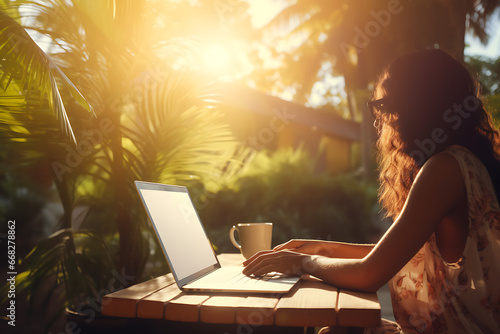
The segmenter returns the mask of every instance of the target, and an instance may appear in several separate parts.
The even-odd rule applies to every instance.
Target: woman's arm
[[[304,239],[292,239],[292,240],[277,246],[272,251],[288,250],[300,253],[312,255],[320,255],[332,258],[364,258],[372,250],[375,245],[371,244],[357,244],[331,241]]]
[[[275,252],[271,251],[251,259],[245,262],[244,274],[250,274],[261,275],[271,271],[299,274],[310,274],[339,287],[363,291],[374,292],[393,277],[419,250],[434,232],[439,222],[466,196],[466,192],[460,168],[456,160],[448,154],[438,154],[430,158],[422,168],[413,184],[404,207],[400,215],[378,243],[363,259],[349,259],[331,258],[324,256],[303,254],[287,250]]]

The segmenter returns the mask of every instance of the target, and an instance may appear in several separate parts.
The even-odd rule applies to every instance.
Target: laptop
[[[211,243],[208,238],[202,224],[191,200],[186,187],[139,181],[135,181],[135,184],[176,282],[179,288],[186,291],[198,291],[260,293],[287,293],[300,278],[272,273],[262,277],[249,277],[242,274],[242,267],[221,267]]]

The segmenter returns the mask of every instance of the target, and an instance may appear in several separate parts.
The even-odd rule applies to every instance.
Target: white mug
[[[271,250],[272,230],[273,225],[269,222],[264,223],[244,223],[238,224],[232,227],[229,232],[230,239],[232,243],[236,248],[240,249],[241,253],[246,260],[256,253],[263,250]],[[236,241],[234,232],[238,230],[239,239],[239,243]]]

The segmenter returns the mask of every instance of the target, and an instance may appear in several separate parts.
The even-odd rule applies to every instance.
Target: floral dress
[[[464,147],[455,145],[449,147],[445,152],[455,157],[459,164],[464,178],[468,200],[469,233],[461,260],[455,263],[447,263],[441,256],[437,247],[434,233],[413,258],[389,282],[395,319],[397,323],[383,321],[382,326],[376,329],[370,329],[364,332],[374,333],[500,333],[500,210],[493,186],[486,168],[478,158]]]

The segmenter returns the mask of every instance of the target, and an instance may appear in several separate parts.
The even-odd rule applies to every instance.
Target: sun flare
[[[222,46],[218,45],[213,45],[208,48],[204,53],[203,58],[203,62],[207,69],[216,70],[220,70],[229,65],[230,59],[227,49]]]

